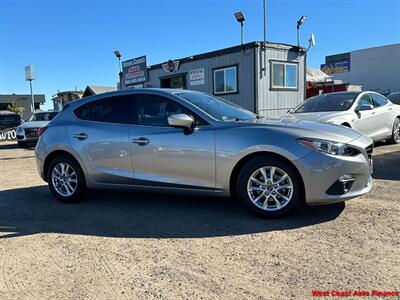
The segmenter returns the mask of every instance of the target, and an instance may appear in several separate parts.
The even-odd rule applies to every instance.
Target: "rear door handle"
[[[149,144],[150,142],[150,140],[144,137],[140,137],[140,138],[133,139],[132,142],[133,143],[138,144],[140,146],[144,146]]]
[[[84,140],[88,138],[88,135],[85,133],[77,133],[73,135],[73,137],[79,140]]]

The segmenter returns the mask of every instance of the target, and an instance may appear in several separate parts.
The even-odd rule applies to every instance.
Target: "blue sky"
[[[170,58],[179,58],[240,44],[240,28],[232,13],[242,10],[245,16],[245,42],[263,39],[262,0],[220,0],[152,1],[120,0],[52,0],[0,0],[0,93],[29,93],[29,85],[24,79],[24,65],[35,64],[37,78],[34,82],[34,93],[46,93],[47,108],[51,107],[51,95],[60,90],[82,89],[87,85],[115,85],[118,79],[118,64],[113,54],[117,48],[126,59],[147,54],[148,64],[160,63]],[[303,13],[308,17],[301,29],[301,44],[306,47],[309,34],[314,31],[317,46],[309,51],[308,65],[317,67],[324,62],[325,55],[400,42],[400,0],[267,0],[267,41],[296,44],[296,21]]]

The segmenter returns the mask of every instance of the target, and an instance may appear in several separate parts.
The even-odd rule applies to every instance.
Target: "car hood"
[[[26,128],[38,128],[43,127],[48,125],[49,121],[28,121],[30,122],[26,122],[21,125],[21,127],[25,129]]]
[[[290,115],[294,117],[302,120],[319,121],[324,121],[333,118],[343,115],[344,112],[339,112],[331,111],[329,112],[319,112],[299,113],[294,113]]]
[[[348,143],[360,137],[362,134],[359,132],[343,126],[331,124],[298,119],[291,116],[275,120],[273,119],[262,119],[239,122],[247,125],[245,126],[254,126],[262,128],[267,128],[271,130],[280,131],[296,137],[303,137],[336,141],[342,143]]]

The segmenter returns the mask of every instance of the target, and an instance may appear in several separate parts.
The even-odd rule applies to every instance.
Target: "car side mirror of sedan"
[[[168,123],[171,127],[175,127],[179,128],[188,129],[192,128],[194,121],[192,117],[186,114],[173,114],[168,117]]]
[[[374,107],[370,104],[362,104],[361,106],[356,109],[356,112],[370,110],[374,109],[372,108]]]

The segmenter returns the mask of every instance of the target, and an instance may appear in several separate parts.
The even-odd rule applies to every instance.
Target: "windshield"
[[[313,97],[307,100],[301,105],[296,109],[295,108],[294,113],[320,112],[335,111],[344,111],[349,109],[352,105],[355,99],[359,93],[329,93]]]
[[[257,117],[255,114],[245,109],[240,106],[223,99],[215,97],[210,95],[199,93],[178,93],[179,96],[187,100],[208,114],[216,119],[221,121],[242,120],[256,119]]]
[[[46,112],[44,113],[37,113],[33,115],[29,118],[29,121],[49,121],[53,119],[58,113],[59,112]]]

